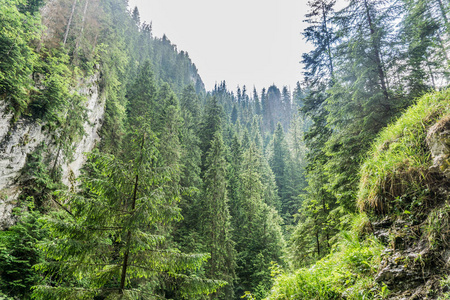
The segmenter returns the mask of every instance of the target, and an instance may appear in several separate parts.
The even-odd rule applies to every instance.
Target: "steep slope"
[[[123,135],[123,122],[127,101],[127,91],[139,68],[146,61],[151,61],[156,79],[160,82],[168,82],[173,90],[179,92],[187,85],[193,85],[198,93],[204,93],[204,85],[194,65],[186,52],[178,50],[165,36],[160,39],[152,36],[150,25],[140,23],[138,14],[131,15],[126,2],[113,0],[96,0],[72,1],[66,0],[32,1],[20,0],[14,1],[0,0],[0,25],[4,30],[0,36],[0,146],[0,230],[15,223],[11,213],[24,189],[24,182],[36,179],[35,171],[26,167],[28,162],[37,152],[49,167],[52,177],[71,187],[85,160],[84,152],[90,152],[98,142],[107,151],[111,151]]]
[[[51,132],[45,126],[46,124],[31,118],[21,118],[13,124],[11,121],[12,113],[7,113],[5,107],[0,113],[3,117],[0,120],[0,192],[0,229],[10,226],[14,223],[14,219],[11,214],[22,191],[23,182],[33,176],[24,168],[30,155],[43,144],[51,145],[46,156],[51,157],[55,157],[58,151],[57,147],[54,143]],[[100,76],[96,75],[88,79],[79,87],[80,95],[86,97],[85,106],[87,109],[87,118],[83,125],[85,135],[77,142],[70,160],[60,159],[58,163],[62,163],[62,182],[68,186],[72,184],[70,181],[73,176],[78,176],[80,169],[85,161],[85,157],[84,153],[91,151],[96,144],[100,140],[98,132],[102,124],[102,120],[104,112],[105,99],[99,92],[98,81]]]
[[[353,217],[352,226],[338,235],[338,241],[329,255],[311,267],[299,269],[292,274],[282,273],[276,277],[274,288],[267,299],[286,299],[291,297],[310,299],[448,299],[450,284],[449,276],[450,245],[448,241],[450,230],[450,97],[450,90],[426,95],[420,99],[416,105],[410,108],[393,124],[384,129],[374,143],[361,169],[359,190],[357,202],[362,214]]]
[[[450,170],[449,166],[450,150],[450,91],[443,92],[421,98],[417,105],[408,110],[395,124],[389,127],[381,134],[372,150],[369,158],[362,167],[358,203],[361,209],[368,212],[371,216],[374,233],[387,246],[375,280],[388,286],[392,291],[391,299],[436,299],[441,290],[440,280],[448,275],[448,264],[450,257],[448,240],[449,236],[450,200]],[[444,283],[445,289],[449,288]]]

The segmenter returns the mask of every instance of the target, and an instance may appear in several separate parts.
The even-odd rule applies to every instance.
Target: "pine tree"
[[[39,56],[33,51],[31,43],[33,39],[37,39],[39,34],[40,27],[38,15],[27,15],[19,11],[18,6],[26,7],[26,0],[2,0],[0,3],[0,26],[2,29],[0,36],[0,55],[2,58],[0,62],[0,100],[8,102],[8,111],[13,112],[15,121],[25,111],[29,103],[29,93],[33,88],[32,76],[33,68]]]
[[[390,15],[381,0],[365,0],[363,1],[351,1],[347,7],[339,12],[336,23],[340,32],[348,37],[346,42],[340,43],[337,50],[338,55],[345,59],[336,72],[336,77],[334,85],[329,91],[331,95],[326,99],[327,119],[327,126],[332,130],[332,134],[327,141],[326,152],[329,157],[326,168],[328,170],[330,182],[328,188],[336,194],[341,205],[350,211],[354,211],[354,191],[356,187],[357,174],[361,156],[380,129],[387,124],[398,111],[403,108],[404,103],[398,103],[391,99],[383,56],[383,52],[388,42],[386,35],[388,31],[386,27],[390,22]]]
[[[237,267],[237,274],[239,279],[239,284],[237,287],[237,294],[241,295],[245,291],[253,291],[257,299],[262,299],[270,288],[271,282],[269,267],[272,261],[281,263],[282,250],[284,246],[284,242],[281,230],[281,226],[282,221],[275,209],[266,204],[264,198],[264,187],[261,180],[261,155],[256,148],[254,142],[248,147],[243,154],[240,176],[239,207],[233,222],[236,233]]]
[[[264,188],[264,194],[263,198],[265,203],[270,207],[274,208],[279,213],[281,213],[281,202],[280,198],[278,194],[278,190],[274,174],[269,164],[267,157],[263,155],[264,151],[264,147],[263,142],[259,118],[255,117],[254,121],[252,125],[252,142],[255,145],[257,152],[261,154],[261,157],[259,167],[259,172],[261,176],[261,181]],[[246,150],[247,149],[242,149],[242,152]]]
[[[228,178],[228,192],[231,204],[232,209],[232,213],[237,210],[238,200],[239,182],[238,176],[240,169],[241,162],[242,156],[242,150],[241,143],[237,134],[235,133],[232,139],[229,152],[229,165],[227,174]]]
[[[238,112],[236,106],[237,105],[233,105],[233,109],[231,115],[231,121],[234,125],[238,119]]]
[[[325,145],[331,134],[332,130],[328,125],[328,112],[325,108],[328,95],[327,90],[335,83],[336,56],[334,52],[335,45],[339,40],[335,32],[335,26],[331,25],[334,15],[335,0],[318,0],[309,2],[310,9],[306,17],[309,25],[303,34],[304,38],[315,47],[311,52],[303,54],[303,62],[305,66],[305,83],[304,95],[300,96],[302,90],[300,84],[297,84],[294,94],[294,98],[301,98],[301,112],[304,119],[308,118],[312,122],[304,136],[306,146],[308,150],[307,157],[308,163],[305,169],[307,185],[306,193],[302,198],[302,204],[299,208],[298,224],[292,234],[289,244],[289,255],[292,259],[291,264],[296,266],[311,262],[323,256],[329,251],[329,247],[323,245],[323,240],[328,240],[328,223],[324,222],[328,217],[329,210],[336,207],[336,199],[327,195],[330,193],[325,193],[329,179],[323,174],[328,158],[326,154]],[[318,216],[319,204],[324,204],[327,209]],[[296,149],[298,143],[294,141],[293,145]],[[290,172],[295,171],[291,168]]]
[[[280,122],[282,122],[283,128],[286,130],[288,130],[292,115],[292,103],[291,96],[290,92],[286,86],[284,86],[282,90],[282,100],[281,98],[282,103],[283,111]]]
[[[315,0],[309,2],[310,10],[306,17],[306,21],[309,25],[305,30],[303,35],[306,40],[314,45],[314,50],[309,53],[303,54],[303,62],[305,65],[305,73],[306,81],[312,81],[311,84],[315,85],[319,81],[326,82],[332,80],[334,73],[334,66],[332,50],[332,45],[335,41],[336,37],[332,30],[333,27],[329,24],[336,1],[334,0]]]
[[[202,159],[202,170],[205,170],[206,157],[206,153],[208,153],[211,146],[211,142],[214,138],[214,134],[222,128],[223,107],[219,103],[217,97],[213,97],[209,99],[206,105],[202,121],[200,125],[199,136],[201,141]]]
[[[179,198],[171,183],[172,179],[172,171],[161,164],[160,155],[157,150],[158,140],[144,123],[139,130],[131,131],[129,139],[129,150],[123,161],[111,155],[94,155],[89,166],[90,174],[83,178],[83,194],[62,194],[60,203],[65,203],[61,214],[48,216],[46,220],[52,239],[40,245],[48,260],[37,267],[50,278],[62,280],[58,285],[37,286],[33,295],[38,299],[94,297],[151,297],[159,291],[154,280],[163,273],[180,281],[180,294],[185,296],[213,292],[222,283],[186,277],[182,272],[189,269],[198,269],[208,256],[203,255],[186,255],[165,246],[167,237],[164,226],[182,218],[179,209],[173,205]]]
[[[160,150],[164,165],[174,169],[174,171],[177,175],[174,181],[175,182],[179,183],[180,172],[179,168],[181,152],[180,135],[181,137],[181,128],[183,125],[183,120],[180,114],[180,109],[178,99],[168,84],[163,84],[159,89],[157,98],[161,109],[158,116],[158,119],[154,120],[153,127],[155,131],[159,132],[160,146]]]
[[[254,106],[254,111],[256,115],[260,115],[262,114],[262,110],[260,100],[258,94],[256,90],[256,88],[254,88],[253,91],[253,98]]]
[[[181,98],[181,114],[183,118],[184,124],[181,129],[181,139],[182,145],[181,160],[182,164],[181,187],[187,191],[182,194],[180,205],[182,212],[183,218],[176,230],[175,235],[175,240],[181,245],[182,249],[189,251],[200,251],[201,248],[197,225],[200,211],[199,199],[202,186],[201,171],[201,158],[200,141],[197,134],[198,129],[200,110],[199,100],[192,85],[184,88]]]
[[[303,102],[304,102],[305,93],[302,88],[299,81],[298,83],[297,81],[293,94],[293,106],[301,110],[304,104]]]
[[[151,69],[151,65],[150,61],[146,61],[140,69],[137,77],[134,81],[127,96],[129,100],[127,110],[128,114],[128,118],[130,121],[132,126],[138,126],[139,122],[137,116],[145,116],[152,120],[157,120],[160,111],[161,102],[157,100],[158,94],[157,86],[156,86],[153,73]]]
[[[295,114],[292,118],[287,138],[288,148],[289,147],[286,168],[285,185],[286,193],[285,198],[287,210],[286,213],[290,216],[289,220],[293,222],[293,216],[298,213],[301,203],[301,195],[304,194],[304,190],[307,186],[305,175],[306,159],[306,154],[307,150],[303,140],[303,126],[299,115]]]
[[[445,64],[441,61],[446,61],[447,66],[449,63],[449,59],[442,41],[439,22],[433,18],[430,1],[416,1],[404,0],[402,9],[404,14],[398,38],[402,40],[407,47],[402,54],[406,59],[404,65],[399,66],[399,72],[407,73],[398,84],[402,86],[409,86],[408,92],[409,97],[415,98],[432,89],[436,89],[438,85],[438,78],[447,76]]]
[[[279,122],[274,133],[272,145],[273,149],[272,155],[269,160],[272,169],[274,174],[278,189],[278,194],[281,200],[282,209],[281,212],[282,216],[286,219],[290,218],[289,212],[291,211],[290,207],[290,195],[287,188],[286,184],[288,179],[287,166],[289,163],[288,157],[289,155],[287,144],[285,139],[283,127]]]
[[[216,296],[211,296],[211,299],[233,299],[233,283],[235,276],[235,259],[234,246],[231,237],[231,229],[230,216],[228,204],[226,174],[227,164],[225,160],[225,147],[220,132],[217,132],[211,142],[211,147],[207,154],[204,178],[204,186],[199,208],[201,210],[199,214],[200,227],[204,248],[211,256],[206,269],[207,276],[210,278],[217,278],[228,282],[227,286],[219,291]]]

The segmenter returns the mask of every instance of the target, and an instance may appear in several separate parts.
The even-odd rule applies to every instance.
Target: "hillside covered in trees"
[[[450,120],[449,84],[450,3],[440,0],[347,0],[343,9],[335,10],[336,0],[311,0],[305,17],[308,26],[302,35],[314,48],[303,56],[304,72],[295,88],[270,86],[258,91],[242,85],[231,91],[224,80],[208,92],[187,52],[178,49],[166,36],[154,38],[151,25],[141,21],[138,9],[121,0],[0,0],[0,221],[0,299],[426,299],[447,299],[449,288],[449,194]]]

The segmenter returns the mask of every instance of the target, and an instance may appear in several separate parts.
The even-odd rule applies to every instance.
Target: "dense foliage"
[[[141,23],[138,8],[129,9],[125,0],[0,0],[0,109],[12,116],[11,123],[36,122],[49,137],[30,154],[20,179],[21,194],[16,203],[16,224],[0,233],[0,299],[234,299],[384,299],[391,290],[382,280],[375,281],[386,242],[376,239],[372,223],[383,215],[407,216],[411,222],[418,222],[413,210],[440,197],[440,190],[429,188],[437,176],[432,170],[424,139],[429,126],[449,113],[447,91],[423,97],[414,108],[407,109],[426,93],[447,88],[449,77],[449,3],[439,0],[348,0],[345,7],[335,12],[336,0],[309,0],[304,37],[314,48],[303,56],[305,79],[294,88],[273,86],[249,92],[245,85],[232,92],[223,81],[208,93],[187,52],[178,50],[166,37],[153,37],[151,24]],[[74,148],[84,135],[87,122],[86,95],[79,92],[91,84],[98,86],[105,109],[100,132],[101,141],[89,156],[82,173],[69,190],[61,182],[61,166],[71,161]],[[423,220],[426,239],[437,250],[447,237],[437,219],[450,216],[445,205]],[[405,113],[403,117],[386,129],[382,129]]]
[[[309,26],[304,33],[305,39],[314,45],[314,49],[303,56],[305,67],[304,105],[301,112],[312,119],[312,125],[305,134],[305,140],[308,150],[307,180],[308,186],[300,214],[300,222],[292,240],[291,257],[296,258],[293,263],[307,264],[326,255],[331,249],[332,239],[345,225],[345,215],[355,213],[360,168],[373,141],[381,130],[404,112],[405,108],[414,103],[416,98],[432,90],[446,87],[449,79],[447,53],[448,4],[438,1],[380,1],[376,0],[350,1],[339,11],[334,10],[336,1],[317,0],[309,2],[310,12],[306,15]],[[306,230],[311,233],[306,236],[302,233]]]

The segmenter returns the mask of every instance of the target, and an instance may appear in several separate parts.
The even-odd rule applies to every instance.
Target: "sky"
[[[302,53],[310,51],[312,47],[303,41],[301,33],[307,24],[302,21],[307,11],[307,0],[188,0],[129,0],[130,8],[137,6],[140,13],[141,21],[152,22],[153,36],[162,37],[164,33],[173,44],[177,45],[179,51],[183,50],[187,52],[197,68],[207,90],[212,90],[215,84],[225,80],[230,90],[236,90],[237,85],[246,85],[248,92],[252,92],[254,85],[258,91],[275,83],[278,87],[287,86],[293,90],[297,81],[302,81],[302,67],[300,63]]]

